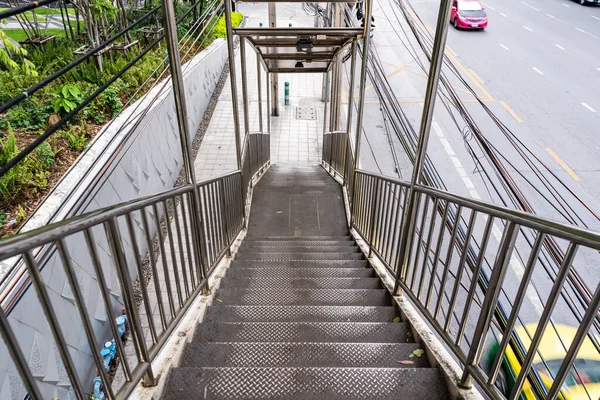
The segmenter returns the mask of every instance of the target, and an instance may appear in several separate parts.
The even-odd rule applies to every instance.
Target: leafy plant
[[[0,228],[7,222],[6,219],[5,211],[1,209],[0,210]]]
[[[0,65],[8,70],[15,70],[20,69],[25,75],[36,76],[38,75],[34,65],[30,60],[25,57],[29,54],[24,48],[13,43],[6,34],[0,29]],[[17,61],[21,62],[20,66]]]
[[[44,142],[38,146],[35,151],[37,156],[41,162],[42,168],[48,168],[54,165],[55,161],[55,153],[52,149],[49,143]]]
[[[19,203],[17,211],[17,216],[16,220],[18,224],[19,223],[23,221],[26,217],[26,213],[22,206]]]
[[[37,195],[40,189],[44,189],[48,186],[47,177],[48,173],[41,167],[41,163],[37,157],[28,156],[18,163],[0,178],[0,202],[6,204],[22,195],[31,196]],[[19,152],[15,135],[13,130],[9,124],[7,140],[0,145],[0,167],[16,156]]]
[[[82,92],[76,85],[72,84],[65,84],[59,92],[54,94],[56,98],[53,104],[55,112],[59,113],[60,112],[68,113],[77,107],[78,103],[82,101]]]
[[[67,141],[69,148],[76,151],[82,151],[86,147],[87,143],[86,132],[82,129],[80,133],[77,133],[74,127],[70,127],[72,128],[68,131],[64,132],[63,136]]]

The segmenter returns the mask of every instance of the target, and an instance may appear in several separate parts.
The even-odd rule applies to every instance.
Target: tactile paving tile
[[[437,369],[421,368],[291,368],[177,368],[168,383],[165,393],[164,399],[192,399],[196,398],[217,399],[324,399],[330,400],[347,399],[399,399],[422,400],[444,400],[449,398],[441,374]]]
[[[397,315],[395,308],[391,306],[382,307],[372,306],[230,306],[219,304],[208,307],[206,321],[235,322],[391,322]]]

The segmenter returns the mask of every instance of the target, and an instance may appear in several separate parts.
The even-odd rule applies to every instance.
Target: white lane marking
[[[600,18],[596,16],[592,15],[589,16],[592,18],[598,20],[600,20]]]
[[[445,150],[449,155],[454,156],[455,154],[448,140],[444,138],[440,138],[440,140]]]
[[[600,67],[595,69],[599,70],[597,71],[600,71]]]
[[[575,27],[575,31],[576,30],[582,33],[587,33],[587,32],[577,27]]]
[[[482,4],[487,8],[493,11],[495,11],[495,8],[492,7],[487,4],[486,4],[482,2],[481,4]]]
[[[509,48],[506,46],[502,44],[498,44],[501,45],[499,46],[508,51],[509,51]]]
[[[564,52],[565,48],[557,44],[554,45],[561,50],[563,50]]]
[[[550,14],[546,13],[545,15],[552,19],[555,19],[556,17]]]
[[[503,13],[500,13],[501,16],[507,18],[507,15]]]
[[[441,128],[437,122],[433,121],[432,125],[437,136],[441,138],[445,137],[444,136],[444,134]]]
[[[530,28],[526,26],[523,26],[523,28],[531,32],[533,32],[533,29]]]
[[[535,67],[532,67],[532,69],[536,72],[541,75],[545,75],[544,74],[542,71]]]
[[[480,200],[481,198],[476,190],[470,190],[469,192],[474,199]]]
[[[540,11],[539,9],[525,2],[521,1],[522,4],[536,11]]]
[[[562,3],[563,6],[567,8],[570,8],[570,6],[564,3]]]
[[[469,177],[455,153],[449,141],[447,140],[441,128],[437,122],[433,119],[432,127],[441,141],[445,150],[450,157],[458,173],[461,177],[465,185],[469,190],[471,197],[477,200],[481,200],[481,197],[477,191],[472,181]],[[526,292],[526,295],[533,305],[539,316],[543,311],[543,304],[531,282],[529,282]],[[515,274],[517,279],[521,279],[524,274],[525,268],[514,251],[511,256],[509,265]],[[495,222],[492,227],[492,233],[500,243],[502,236],[502,232]],[[487,221],[487,215],[484,215],[484,220]]]
[[[466,177],[462,179],[469,190],[474,190],[475,188],[475,187],[472,181],[469,177]]]
[[[581,104],[590,111],[594,113],[598,112],[593,108],[587,104],[583,102]]]

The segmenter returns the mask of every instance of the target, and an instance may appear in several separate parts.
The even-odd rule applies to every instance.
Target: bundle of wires
[[[557,185],[563,188],[598,221],[598,215],[560,180],[484,103],[461,75],[457,68],[445,56],[444,64],[472,94],[515,149],[517,154],[525,160],[547,193],[543,193],[536,184],[523,175],[484,135],[460,99],[443,71],[440,78],[441,85],[439,93],[444,99],[443,103],[456,127],[462,135],[467,150],[473,159],[492,198],[492,191],[504,206],[509,204],[528,212],[535,213],[533,207],[508,171],[512,169],[561,215],[570,223],[586,226],[584,219],[576,212],[549,179],[548,174]],[[418,135],[395,95],[386,77],[376,46],[372,46],[368,58],[368,75],[379,98],[384,123],[391,126],[409,159],[413,162],[418,139]],[[567,290],[561,290],[561,296],[579,322],[593,295],[575,269],[571,268],[567,281]],[[398,0],[397,5],[412,34],[430,61],[433,39],[420,20],[409,3]],[[539,260],[549,278],[553,281],[564,257],[564,253],[553,238],[544,238],[544,247]],[[391,7],[398,21],[391,21],[386,13],[390,25],[422,70],[428,72],[412,44],[395,8]],[[428,185],[445,191],[446,187],[430,158],[426,156],[422,179]],[[502,304],[498,304],[495,314],[499,327],[502,331],[508,319]],[[469,245],[467,262],[471,267],[476,264],[478,243]],[[527,351],[518,340],[511,340],[511,344],[521,356]],[[484,270],[478,278],[483,293],[487,287],[488,279]],[[451,230],[456,220],[455,210],[451,209],[446,227]],[[348,6],[346,12],[346,24],[357,25]],[[457,244],[465,243],[465,231],[460,225]],[[534,238],[533,232],[523,231],[528,244],[532,246]],[[594,328],[600,333],[599,319],[595,319]],[[594,335],[589,335],[596,347],[600,348]],[[402,29],[405,40],[397,30],[398,25]],[[507,302],[511,303],[509,297],[503,292]],[[482,158],[487,161],[487,166],[482,163]],[[465,225],[464,219],[458,223]],[[536,385],[542,391],[546,390]]]

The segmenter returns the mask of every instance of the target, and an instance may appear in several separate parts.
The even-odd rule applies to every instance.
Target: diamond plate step
[[[316,268],[320,267],[333,268],[366,268],[370,267],[367,260],[246,260],[234,259],[231,264],[230,268],[306,268]]]
[[[249,289],[382,289],[381,281],[377,278],[333,278],[317,277],[313,278],[305,277],[288,278],[284,277],[273,276],[268,278],[227,278],[222,281],[220,288]]]
[[[329,400],[366,399],[445,400],[449,398],[445,385],[444,379],[439,370],[431,368],[175,368],[171,373],[163,394],[165,400],[185,400],[201,398],[208,399],[301,399],[325,399]]]
[[[350,246],[324,245],[313,246],[305,245],[301,246],[285,243],[280,245],[262,245],[246,246],[242,245],[240,248],[239,253],[314,253],[358,253],[361,251],[359,247],[355,245]]]
[[[391,306],[271,306],[233,306],[216,303],[209,307],[204,321],[221,322],[392,322],[397,315],[396,309]]]
[[[271,268],[231,268],[227,270],[226,277],[231,278],[247,277],[252,278],[272,277],[274,276],[291,278],[294,277],[336,277],[361,278],[376,277],[375,272],[370,268],[283,268],[273,267]]]
[[[256,260],[260,261],[265,260],[363,260],[365,256],[361,253],[306,253],[300,252],[296,253],[284,252],[280,253],[272,252],[266,252],[244,251],[246,252],[238,253],[235,257],[236,260]]]
[[[245,239],[242,243],[242,247],[270,246],[338,246],[352,246],[356,245],[355,240],[322,240],[316,241],[312,240],[251,240]]]
[[[407,334],[407,326],[403,323],[370,323],[348,322],[248,322],[238,323],[202,322],[194,334],[193,341],[200,342],[326,342],[349,343],[390,343],[409,342],[410,339]]]
[[[353,237],[349,235],[341,236],[252,236],[252,232],[249,232],[249,236],[244,240],[252,241],[256,240],[261,241],[348,241],[353,240]]]
[[[179,367],[195,367],[199,366],[208,367],[369,367],[392,368],[421,368],[428,367],[427,357],[410,357],[412,352],[422,347],[415,343],[295,343],[249,342],[207,343],[193,342],[187,344],[179,363]],[[397,361],[412,362],[412,364],[402,364]]]
[[[222,304],[237,305],[346,305],[381,306],[390,305],[390,297],[388,291],[384,289],[342,289],[338,290],[328,289],[303,289],[299,290],[289,289],[234,289],[226,288],[217,291],[216,296]]]

